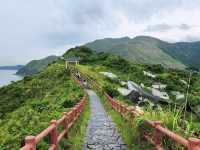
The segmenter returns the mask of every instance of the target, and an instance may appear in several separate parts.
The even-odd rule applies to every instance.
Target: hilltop
[[[200,68],[200,60],[198,59],[200,56],[200,42],[187,42],[169,43],[153,37],[145,36],[138,36],[134,38],[125,37],[121,38],[108,38],[96,40],[92,42],[85,44],[85,46],[90,48],[98,52],[107,52],[126,57],[129,60],[136,63],[151,64],[161,64],[164,66],[172,68],[178,68],[182,69],[186,67],[187,66],[192,66]]]
[[[53,55],[51,56],[49,56],[39,60],[33,60],[31,61],[23,67],[18,70],[16,74],[19,75],[23,76],[32,75],[38,73],[42,70],[48,66],[48,64],[50,64],[55,61],[56,61],[58,57]]]

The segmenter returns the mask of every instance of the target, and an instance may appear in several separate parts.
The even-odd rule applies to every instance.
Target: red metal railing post
[[[50,124],[55,126],[53,130],[52,130],[50,134],[51,138],[51,146],[55,146],[54,150],[57,150],[57,121],[56,120],[52,120],[50,123]]]
[[[188,150],[200,150],[200,140],[195,138],[189,138],[188,141],[189,142],[188,145]]]
[[[120,110],[120,116],[122,112],[122,106],[121,104],[119,108]]]
[[[153,135],[153,140],[155,143],[155,148],[156,150],[160,150],[161,148],[162,142],[162,138],[163,134],[157,129],[157,127],[162,125],[162,122],[158,121],[156,121],[154,122],[155,128]]]
[[[63,121],[64,129],[68,129],[68,113],[67,112],[63,112],[63,116],[65,116],[64,123]]]
[[[76,111],[76,107],[74,107],[73,109],[72,107],[73,113],[73,121],[77,120],[76,119],[76,113],[77,115]]]
[[[30,150],[36,150],[36,145],[35,136],[27,136],[25,139],[25,145],[29,145],[30,146]]]

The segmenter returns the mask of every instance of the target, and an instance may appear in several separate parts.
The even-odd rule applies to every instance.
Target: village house
[[[144,75],[152,78],[156,78],[156,75],[153,74],[149,72],[145,71],[143,71]]]
[[[184,97],[186,96],[178,91],[173,91],[170,93],[176,97],[176,100],[182,99],[186,98]]]
[[[152,88],[156,89],[161,90],[165,89],[167,86],[166,84],[156,83],[155,82],[152,86]]]

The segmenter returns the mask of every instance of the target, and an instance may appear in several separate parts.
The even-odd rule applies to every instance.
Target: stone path
[[[84,146],[82,150],[127,150],[126,146],[123,142],[121,138],[117,132],[115,125],[112,121],[110,117],[108,117],[101,103],[99,98],[96,94],[96,93],[91,90],[87,90],[88,95],[89,94],[91,109],[91,114],[89,122],[87,129],[85,146]]]

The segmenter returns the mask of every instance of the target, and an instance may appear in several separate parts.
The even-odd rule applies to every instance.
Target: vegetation
[[[44,129],[49,125],[50,120],[60,118],[62,113],[68,111],[68,109],[78,102],[84,94],[83,90],[71,79],[68,71],[66,71],[64,64],[60,59],[55,63],[50,65],[40,73],[33,76],[26,77],[22,80],[4,87],[0,89],[0,111],[1,115],[0,124],[0,149],[5,150],[15,149],[19,149],[23,144],[23,140],[25,136],[30,135],[36,135]],[[45,149],[49,141],[48,136],[45,140],[39,143],[38,148]],[[79,133],[83,134],[83,128]],[[76,133],[73,130],[71,134]],[[87,116],[87,109],[85,113]],[[85,122],[85,119],[82,120]]]
[[[115,54],[115,55],[124,56],[133,62],[149,64],[161,64],[168,67],[175,68],[184,68],[184,65],[193,67],[200,68],[200,62],[199,58],[200,56],[199,50],[200,46],[200,42],[191,42],[169,43],[152,37],[144,36],[139,36],[132,39],[127,37],[121,38],[108,38],[97,40],[93,42],[91,42],[85,45],[86,46],[98,52],[107,52]]]
[[[187,82],[191,72],[184,70],[170,69],[164,68],[160,65],[150,65],[134,64],[129,62],[118,56],[114,56],[107,53],[100,53],[94,52],[84,47],[78,47],[69,52],[70,56],[76,55],[81,57],[81,64],[85,65],[79,65],[78,69],[85,74],[89,75],[91,77],[96,81],[110,94],[116,99],[129,106],[134,105],[134,103],[123,97],[115,90],[121,86],[119,81],[123,81],[132,80],[138,84],[143,83],[146,87],[151,86],[155,82],[160,82],[168,85],[167,92],[175,91],[177,90],[181,92],[186,93],[187,89],[187,85],[181,81]],[[127,123],[124,123],[123,119],[109,108],[107,110],[111,115],[118,126],[124,140],[129,147],[140,140],[139,132],[142,124],[141,120],[145,119],[158,120],[163,121],[163,123],[169,129],[178,133],[186,138],[190,136],[196,137],[200,138],[199,131],[200,124],[198,119],[194,113],[188,110],[184,113],[185,102],[185,99],[177,101],[171,94],[170,97],[173,103],[168,105],[160,103],[157,110],[152,110],[151,105],[146,105],[142,107],[145,112],[144,118],[139,117],[134,119],[135,125],[133,126]],[[188,104],[193,108],[198,108],[198,112],[200,107],[200,103],[198,95],[200,86],[199,82],[200,78],[199,74],[194,71],[191,77],[191,82],[189,92]],[[100,74],[100,72],[105,71],[114,73],[118,76],[118,80],[112,80]],[[149,71],[158,76],[155,78],[149,78],[143,74],[143,70]],[[163,144],[166,145],[173,145],[170,141],[166,139]],[[149,148],[147,143],[145,143],[146,148]],[[88,55],[84,54],[85,49]],[[64,57],[68,57],[67,52]],[[104,59],[101,59],[101,56],[104,56]],[[180,147],[176,147],[175,149],[180,149]],[[184,118],[184,114],[187,116]],[[98,55],[100,57],[95,57]]]
[[[136,118],[133,120],[129,122],[124,120],[115,110],[113,110],[111,106],[108,102],[105,96],[98,92],[101,97],[101,100],[104,105],[105,108],[107,112],[112,118],[115,123],[116,123],[118,131],[121,136],[123,140],[126,144],[129,150],[133,150],[132,149],[136,150],[140,150],[145,148],[146,149],[152,150],[154,149],[153,146],[146,142],[142,139],[142,135],[140,133],[140,127],[142,123],[142,119],[140,117]]]
[[[26,65],[19,69],[16,74],[19,75],[23,76],[32,75],[38,73],[44,69],[49,65],[47,64],[50,64],[58,59],[58,57],[56,56],[49,56],[40,60],[33,60]]]
[[[81,149],[84,145],[86,143],[84,143],[87,126],[88,121],[90,116],[90,107],[88,102],[86,106],[80,117],[70,131],[67,136],[67,141],[66,139],[62,139],[60,143],[60,147],[61,149],[74,150],[81,150]]]
[[[176,103],[185,103],[184,99],[176,102],[176,100],[171,94],[172,91],[179,91],[186,94],[187,87],[187,83],[190,76],[190,72],[186,70],[182,70],[165,68],[160,65],[146,65],[130,63],[130,62],[119,56],[112,55],[108,53],[102,53],[104,52],[98,53],[93,51],[88,48],[84,47],[78,47],[68,51],[63,57],[71,57],[76,56],[82,58],[80,63],[84,65],[79,65],[79,69],[91,76],[101,84],[105,89],[109,89],[105,86],[111,86],[115,90],[120,86],[121,86],[119,81],[125,81],[130,80],[136,82],[139,86],[142,82],[146,87],[151,87],[152,84],[156,82],[160,82],[167,85],[167,91],[170,95],[171,100],[172,100]],[[199,73],[193,72],[191,78],[191,83],[189,91],[189,104],[193,107],[200,107],[200,102],[198,102],[199,89],[200,85],[200,77]],[[113,73],[118,76],[118,81],[113,81],[100,74],[101,71],[108,71]],[[156,78],[151,78],[144,75],[142,71],[147,71],[151,72],[156,75]],[[194,97],[198,98],[195,100],[194,99]]]
[[[184,93],[188,92],[187,101],[184,98],[178,101],[170,94],[171,104],[165,105],[160,102],[158,110],[153,110],[149,104],[142,107],[145,112],[145,116],[135,118],[134,124],[126,122],[117,114],[109,108],[110,106],[106,104],[105,97],[103,97],[103,102],[109,114],[111,115],[118,126],[119,131],[130,149],[139,142],[145,142],[141,139],[140,130],[143,122],[141,120],[145,119],[160,120],[171,130],[176,132],[186,137],[191,136],[200,137],[199,130],[200,125],[195,114],[196,113],[200,112],[200,74],[195,70],[182,70],[166,68],[159,64],[153,65],[141,64],[137,64],[130,62],[124,58],[107,53],[102,52],[98,53],[86,47],[80,47],[72,48],[63,55],[64,58],[76,57],[80,57],[80,64],[77,68],[85,74],[87,74],[95,80],[111,95],[126,105],[131,106],[136,104],[118,93],[117,88],[122,86],[119,81],[124,81],[131,80],[139,84],[143,83],[146,88],[151,86],[154,82],[159,82],[167,84],[167,92],[178,91]],[[15,82],[7,86],[0,88],[0,150],[18,149],[22,146],[24,137],[28,135],[35,135],[48,126],[50,120],[60,118],[62,112],[68,111],[69,108],[74,106],[81,98],[84,94],[83,90],[72,80],[71,80],[69,72],[65,69],[64,60],[58,59],[54,62],[53,62],[36,74],[31,76],[26,76],[23,80]],[[83,144],[84,135],[89,115],[89,106],[87,105],[81,118],[69,133],[70,138],[62,140],[59,148],[76,149],[80,149]],[[106,77],[98,72],[107,71],[117,74],[118,78],[114,80]],[[49,142],[49,138],[48,136],[36,146],[39,149],[46,149]],[[156,78],[152,78],[148,77],[143,74],[144,70],[156,74]],[[147,143],[139,145],[143,148],[149,149],[150,147]],[[192,110],[185,111],[186,106],[191,106]],[[187,83],[189,83],[189,77],[190,79],[190,88],[188,88]],[[171,141],[165,140],[164,144]]]

